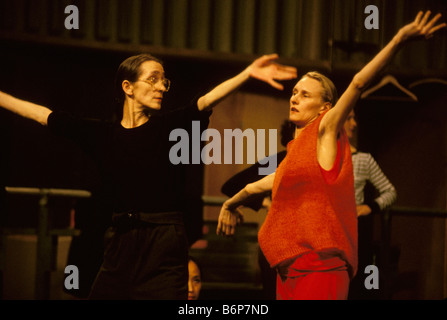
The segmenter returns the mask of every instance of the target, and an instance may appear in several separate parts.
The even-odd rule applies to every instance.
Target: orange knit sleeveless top
[[[326,113],[324,113],[300,132],[298,137],[287,144],[287,155],[276,170],[272,193],[272,205],[258,236],[261,249],[272,267],[276,266],[283,261],[311,252],[322,252],[336,255],[347,262],[350,275],[355,275],[357,267],[357,219],[353,180],[353,170],[350,150],[348,140],[344,130],[340,133],[339,138],[341,157],[341,168],[337,177],[329,183],[324,178],[317,159],[317,143],[318,131],[321,120]]]

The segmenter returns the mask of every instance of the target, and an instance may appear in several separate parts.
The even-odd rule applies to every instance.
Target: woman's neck
[[[136,106],[126,101],[123,107],[123,116],[121,121],[121,125],[125,128],[129,129],[138,127],[146,123],[150,119],[150,115],[147,111],[143,106]]]

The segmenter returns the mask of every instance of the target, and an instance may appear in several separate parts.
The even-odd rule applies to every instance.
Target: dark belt
[[[183,215],[181,212],[177,212],[173,211],[173,212],[148,213],[140,212],[113,213],[112,218],[113,225],[120,227],[130,226],[137,225],[142,222],[152,224],[172,224],[183,225]]]

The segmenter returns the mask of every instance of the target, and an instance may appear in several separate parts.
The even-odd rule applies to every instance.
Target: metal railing
[[[68,189],[40,188],[12,187],[5,187],[5,191],[10,194],[14,194],[39,196],[38,203],[39,207],[37,224],[37,228],[34,233],[37,235],[37,247],[35,281],[35,300],[44,300],[49,299],[50,293],[50,278],[54,259],[55,251],[57,244],[57,236],[61,234],[50,229],[49,213],[48,206],[48,201],[50,197],[83,198],[88,198],[92,195],[89,191]],[[14,229],[0,228],[1,235],[0,242],[0,271],[2,271],[1,284],[3,284],[3,273],[6,253],[6,239],[7,234],[16,233]],[[76,229],[66,229],[65,235],[76,235]],[[3,292],[3,285],[0,285],[0,296]]]

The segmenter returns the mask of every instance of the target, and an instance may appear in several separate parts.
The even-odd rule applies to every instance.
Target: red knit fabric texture
[[[317,158],[317,141],[319,125],[326,112],[300,132],[299,136],[287,145],[287,155],[277,169],[272,192],[272,204],[266,219],[259,233],[259,243],[264,254],[272,267],[276,266],[283,261],[311,252],[325,252],[338,256],[347,262],[349,275],[354,277],[357,267],[357,219],[353,181],[353,170],[350,150],[348,140],[344,130],[339,137],[341,157],[341,169],[337,177],[329,184],[323,177]]]

